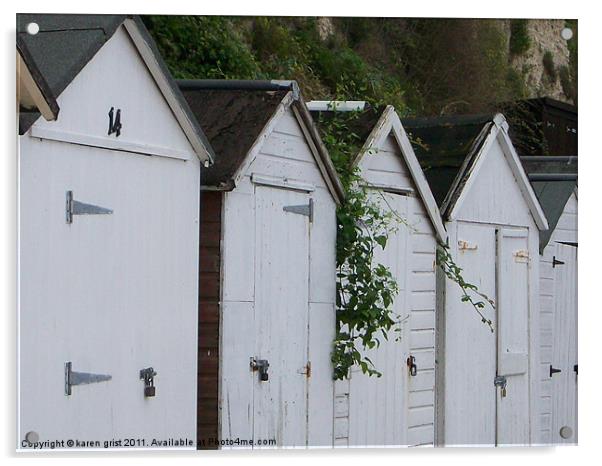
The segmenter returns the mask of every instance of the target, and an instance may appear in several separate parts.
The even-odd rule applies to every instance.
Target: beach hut
[[[443,445],[478,444],[482,445],[531,444],[537,441],[539,381],[539,232],[548,228],[547,220],[524,171],[508,134],[508,125],[501,113],[494,116],[456,116],[402,120],[439,206],[449,238],[449,252],[453,260],[462,269],[461,276],[494,302],[495,309],[481,296],[468,289],[466,294],[476,301],[486,303],[480,317],[455,281],[442,277],[437,293],[436,418],[437,422],[436,443]],[[492,321],[491,329],[483,319]]]
[[[540,341],[541,387],[538,407],[539,419],[539,443],[546,444],[578,443],[577,415],[578,356],[577,351],[577,249],[578,244],[577,215],[578,198],[577,193],[577,110],[574,106],[548,98],[521,100],[508,106],[507,110],[511,127],[510,133],[521,156],[521,160],[549,223],[549,230],[540,234]]]
[[[388,240],[385,249],[377,248],[375,261],[386,266],[391,272],[400,290],[393,304],[393,314],[397,323],[388,333],[388,340],[381,339],[380,347],[365,352],[382,376],[368,376],[358,367],[352,368],[349,379],[335,383],[335,446],[381,446],[432,445],[434,441],[435,341],[435,310],[436,278],[435,263],[437,242],[445,242],[446,235],[438,207],[394,107],[389,106],[382,108],[365,108],[349,119],[349,130],[358,135],[363,145],[354,162],[360,169],[360,173],[374,200],[385,210],[393,209],[398,220],[397,230]],[[359,109],[355,103],[335,102],[324,105],[320,102],[309,102],[308,105],[318,125],[333,117],[333,107],[339,112]]]
[[[335,327],[335,276],[336,207],[343,197],[342,186],[294,82],[191,80],[178,83],[216,152],[215,166],[202,172],[201,219],[198,420],[199,448],[231,447],[235,448],[333,446],[333,371],[330,359]]]
[[[540,373],[541,383],[539,404],[540,436],[539,443],[548,444],[577,443],[577,390],[578,368],[577,339],[577,250],[578,246],[576,160],[567,161],[562,157],[548,156],[540,159],[536,157],[523,157],[522,160],[537,196],[549,222],[550,229],[540,235]]]
[[[138,17],[100,15],[39,15],[17,14],[17,46],[24,65],[16,72],[21,78],[18,149],[19,177],[18,338],[18,448],[194,447],[197,357],[199,178],[204,165],[210,162],[211,148]],[[38,82],[38,96],[30,81]]]

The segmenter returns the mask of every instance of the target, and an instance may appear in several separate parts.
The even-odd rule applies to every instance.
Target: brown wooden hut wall
[[[221,232],[221,215],[223,194],[219,192],[201,192],[200,211],[199,282],[198,362],[197,407],[197,449],[216,449],[218,445],[218,391],[219,369],[219,326],[221,253],[220,255]]]

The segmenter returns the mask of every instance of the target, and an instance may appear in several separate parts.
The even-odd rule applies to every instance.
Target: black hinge
[[[575,364],[573,368],[574,371],[577,375],[578,373],[578,364]]]
[[[563,265],[566,263],[563,261],[557,260],[555,256],[553,256],[553,258],[552,265],[554,269],[556,266],[557,265]]]

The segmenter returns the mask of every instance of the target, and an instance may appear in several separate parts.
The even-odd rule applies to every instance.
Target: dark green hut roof
[[[454,188],[456,179],[460,184],[461,173],[468,169],[479,150],[492,124],[493,115],[483,115],[453,116],[403,119],[402,123],[411,142],[415,153],[439,207],[441,208],[445,200]]]
[[[567,202],[577,186],[577,180],[572,180],[568,181],[531,181],[533,188],[548,221],[549,229],[545,231],[540,232],[540,253],[546,247],[554,231],[563,212]],[[521,160],[523,167],[528,175],[537,174],[577,174],[578,170],[578,165],[576,159],[566,162],[560,162],[556,161],[552,158],[548,161],[541,161],[533,162],[524,157]]]

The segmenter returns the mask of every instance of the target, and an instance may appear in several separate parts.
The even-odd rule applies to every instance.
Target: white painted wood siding
[[[434,441],[434,415],[435,291],[436,281],[435,266],[436,238],[434,229],[412,180],[394,137],[390,134],[378,149],[365,155],[360,164],[363,176],[369,184],[394,187],[400,189],[413,189],[414,193],[407,197],[406,216],[409,226],[399,225],[408,240],[401,263],[405,268],[398,278],[403,281],[398,299],[403,302],[404,313],[410,317],[405,327],[403,353],[397,364],[407,374],[406,359],[410,354],[415,356],[419,374],[414,377],[403,377],[404,383],[391,388],[400,391],[405,400],[404,418],[398,421],[403,431],[398,435],[404,445],[432,445]],[[354,395],[348,381],[336,381],[335,386],[335,446],[357,446],[348,434],[355,429],[352,423],[364,424],[373,417],[373,411],[364,411],[364,417],[349,418],[350,396]],[[372,438],[370,444],[392,444],[387,439],[385,424],[373,426],[373,430],[382,434]],[[382,384],[388,381],[374,379],[372,384]],[[354,371],[353,377],[369,377]],[[378,403],[384,403],[387,410],[386,401],[381,399]]]
[[[553,392],[552,388],[553,382],[549,375],[549,366],[554,364],[553,358],[554,344],[554,329],[556,303],[559,290],[566,285],[555,280],[555,271],[552,265],[553,258],[557,253],[557,243],[561,241],[566,242],[578,242],[577,203],[576,195],[572,194],[567,203],[556,227],[540,258],[540,343],[539,347],[540,357],[540,368],[538,372],[540,385],[540,397],[538,401],[538,413],[540,424],[539,443],[549,444],[560,440],[556,435],[552,436],[552,402]]]
[[[33,138],[30,132],[19,138],[19,267],[20,351],[19,437],[32,430],[38,432],[41,440],[77,438],[95,439],[130,438],[195,438],[197,345],[199,190],[200,162],[125,31],[119,29],[58,98],[61,112],[57,122],[37,121],[31,130],[44,129],[54,138]],[[72,396],[64,396],[64,363],[71,360],[74,371],[112,374],[110,382],[73,387]],[[74,199],[112,209],[114,214],[75,216],[71,226],[65,222],[66,190],[73,190]],[[187,161],[107,149],[103,142],[119,140],[139,147],[154,146],[186,156]],[[139,370],[153,365],[156,371],[156,398],[144,398]],[[107,136],[109,107],[122,108],[122,136]],[[100,147],[72,144],[64,134],[91,137]]]
[[[195,438],[198,252],[199,162],[195,157],[186,162],[51,141],[39,141],[27,135],[20,140],[20,250],[19,255],[20,307],[20,439],[30,430],[38,432],[41,440],[77,438],[97,439],[130,438]],[[64,364],[71,360],[75,371],[111,374],[113,378],[110,382],[74,387],[72,396],[64,396]],[[76,215],[71,225],[65,223],[65,192],[72,189],[75,199],[113,209],[113,215]],[[138,371],[151,365],[156,371],[156,397],[145,399]]]
[[[540,384],[536,375],[539,364],[539,334],[533,330],[539,328],[539,267],[537,263],[538,254],[539,232],[517,182],[505,158],[499,140],[495,140],[477,172],[454,219],[446,224],[453,256],[457,261],[461,254],[471,254],[469,249],[460,254],[457,241],[468,239],[462,236],[456,225],[474,225],[493,230],[505,227],[520,227],[528,230],[527,251],[529,256],[528,273],[528,323],[529,327],[528,356],[529,389],[528,396],[529,424],[526,428],[530,443],[537,442],[539,420],[535,408],[539,396]],[[438,401],[442,407],[440,412],[445,414],[438,421],[438,440],[446,444],[484,443],[491,444],[493,437],[485,434],[480,425],[467,424],[467,420],[473,420],[488,417],[491,410],[495,415],[495,403],[487,402],[477,414],[474,403],[467,411],[453,405],[461,399],[464,406],[475,396],[465,393],[452,393],[464,377],[459,365],[461,359],[473,352],[487,353],[496,342],[474,341],[472,345],[454,353],[453,348],[465,347],[466,332],[459,330],[471,328],[475,319],[478,325],[486,328],[466,307],[466,303],[461,303],[456,284],[447,280],[444,302],[445,324],[441,338],[444,344],[439,353],[442,367],[440,374],[445,377],[443,398]],[[491,296],[494,290],[490,287],[495,274],[495,260],[493,256],[478,263],[467,265],[463,273]],[[495,397],[491,373],[481,375]],[[485,246],[478,245],[477,252]],[[475,432],[471,437],[468,431]],[[477,243],[485,239],[476,239]]]
[[[257,258],[255,224],[257,215],[254,196],[257,185],[251,181],[252,175],[283,178],[309,185],[306,197],[314,199],[314,219],[309,231],[308,346],[308,359],[311,363],[311,377],[306,379],[307,420],[299,429],[306,429],[307,444],[311,446],[333,446],[333,395],[332,366],[330,361],[335,321],[335,275],[336,205],[319,170],[300,126],[289,108],[280,119],[232,192],[225,193],[223,212],[222,267],[222,295],[220,375],[220,431],[223,439],[253,439],[253,385],[257,376],[249,370],[249,357],[254,355],[257,335],[252,330],[254,326],[254,315],[261,311],[256,306],[257,293],[254,285]],[[289,243],[290,249],[297,246]]]
[[[196,157],[189,142],[123,26],[120,26],[116,32],[86,65],[57,99],[61,111],[55,123],[39,118],[30,130],[35,134],[37,130],[44,137],[71,142],[75,141],[98,146],[109,144],[113,148],[146,153],[157,153],[184,159]],[[121,109],[122,128],[120,137],[107,135],[109,119],[108,113],[111,108]]]

